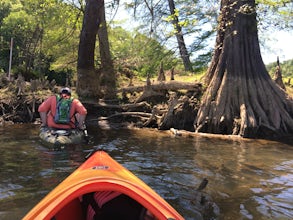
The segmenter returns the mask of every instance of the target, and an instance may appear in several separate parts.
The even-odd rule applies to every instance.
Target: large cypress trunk
[[[98,31],[99,44],[101,61],[101,86],[104,98],[107,99],[116,99],[116,78],[113,64],[111,56],[109,43],[108,36],[106,20],[105,15],[105,10],[104,1],[100,0],[103,2],[103,6],[99,9],[99,21],[100,25]]]
[[[85,99],[96,99],[100,95],[99,82],[99,75],[97,70],[96,72],[94,63],[95,59],[95,53],[96,37],[99,25],[98,20],[99,16],[98,11],[103,5],[103,1],[97,0],[88,0],[86,3],[84,15],[83,24],[81,32],[80,39],[78,54],[77,75],[77,92],[80,98],[84,100]]]
[[[271,138],[291,134],[293,133],[293,100],[286,94],[284,90],[274,83],[267,71],[263,62],[260,52],[257,30],[255,4],[255,0],[221,0],[221,12],[219,18],[219,27],[216,41],[215,52],[210,66],[206,76],[206,82],[208,86],[203,98],[201,106],[194,124],[197,132],[201,132],[223,134],[233,134],[245,137],[258,137]]]

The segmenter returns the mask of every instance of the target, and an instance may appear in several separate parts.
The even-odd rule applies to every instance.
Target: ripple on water
[[[250,189],[258,195],[254,197],[255,200],[258,204],[257,210],[265,216],[272,219],[293,219],[293,190],[292,185],[293,179],[293,175],[289,174],[285,174],[283,175],[274,177],[274,178],[264,181],[263,180],[263,185],[267,187],[262,189],[258,188]]]
[[[14,190],[15,190],[19,189],[24,188],[20,185],[9,183],[5,184],[0,184],[0,199],[3,199],[14,196],[15,194]]]

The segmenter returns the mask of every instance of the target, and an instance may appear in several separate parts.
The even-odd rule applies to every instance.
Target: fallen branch
[[[117,109],[127,111],[127,110],[136,108],[143,107],[151,109],[151,105],[150,104],[146,102],[142,102],[129,104],[121,104],[123,105],[116,104],[118,105],[112,104],[108,104],[100,100],[98,104],[92,103],[88,103],[84,102],[85,105],[92,105],[94,107],[98,108],[100,107],[112,109]]]
[[[121,112],[123,113],[118,113],[111,115],[107,117],[100,117],[97,119],[98,121],[103,120],[109,120],[111,118],[121,116],[134,116],[147,117],[151,117],[152,115],[151,113],[137,112]]]
[[[202,84],[200,83],[179,82],[177,81],[172,81],[168,82],[162,82],[154,84],[148,85],[152,90],[157,91],[166,90],[170,90],[174,91],[181,90],[200,91],[202,88]],[[130,87],[122,88],[117,91],[119,94],[119,92],[126,93],[140,92],[144,91],[145,87],[146,86],[132,86]]]
[[[212,138],[216,138],[225,140],[242,141],[255,142],[259,141],[263,142],[266,140],[258,139],[254,139],[244,138],[239,135],[230,135],[216,134],[206,133],[196,132],[192,132],[184,130],[180,130],[172,128],[170,130],[162,131],[160,132],[166,132],[170,133],[174,136],[179,137],[199,137]]]
[[[156,106],[154,106],[152,110],[151,118],[150,116],[149,119],[142,125],[145,127],[146,127],[154,120],[156,120],[157,122],[157,119],[161,120],[162,116],[160,116],[158,115],[163,114],[167,112],[167,110],[164,110],[164,111],[160,109]],[[158,122],[156,123],[159,124]]]

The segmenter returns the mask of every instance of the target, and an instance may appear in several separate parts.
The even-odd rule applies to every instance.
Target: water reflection
[[[198,213],[195,206],[195,191],[203,178],[207,178],[210,182],[204,191],[212,197],[220,209],[220,219],[293,219],[293,153],[292,146],[274,142],[252,140],[248,141],[238,141],[201,138],[174,138],[167,134],[160,134],[145,130],[127,131],[103,131],[93,128],[89,128],[89,132],[93,137],[91,145],[79,146],[74,146],[57,151],[47,148],[38,141],[38,128],[25,125],[19,125],[6,128],[0,128],[0,219],[19,219],[45,195],[82,163],[84,157],[93,147],[106,150],[111,156],[142,179],[153,188],[187,219],[197,219]]]

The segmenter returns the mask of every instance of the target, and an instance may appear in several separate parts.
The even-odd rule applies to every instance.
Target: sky
[[[276,32],[271,34],[271,39],[266,42],[266,43],[270,49],[265,49],[261,47],[261,52],[264,63],[266,64],[277,61],[277,56],[279,56],[279,59],[281,63],[284,61],[288,60],[293,59],[293,30],[289,32],[282,31]]]

